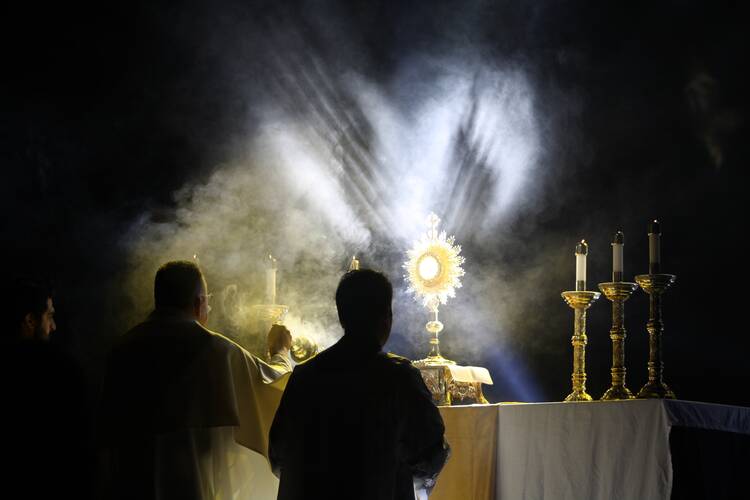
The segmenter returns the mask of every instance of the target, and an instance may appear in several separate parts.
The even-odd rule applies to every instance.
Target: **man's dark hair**
[[[14,332],[19,329],[27,314],[31,313],[38,319],[47,309],[47,300],[53,297],[53,292],[52,287],[48,284],[27,279],[15,279],[5,291],[8,297],[5,303],[9,305],[10,311],[8,318],[10,324],[8,328],[9,332]]]
[[[343,276],[339,283],[336,293],[336,303],[340,322],[345,329],[357,329],[366,328],[375,321],[383,317],[389,309],[392,300],[393,292],[392,285],[386,276],[379,272],[367,269],[349,271]]]
[[[170,261],[161,266],[156,273],[154,285],[155,308],[172,308],[183,309],[192,306],[197,292],[203,280],[203,276],[198,266],[190,261]]]

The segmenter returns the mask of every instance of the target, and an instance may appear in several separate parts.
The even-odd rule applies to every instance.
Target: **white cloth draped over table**
[[[634,400],[611,402],[551,403],[480,405],[440,408],[446,427],[446,439],[452,444],[453,456],[444,468],[430,500],[450,500],[456,498],[517,500],[648,499],[668,500],[672,492],[673,474],[669,437],[671,426],[746,434],[750,435],[750,408],[672,400]]]
[[[287,380],[291,363],[278,355],[272,359],[273,365],[267,364],[228,339],[204,328],[196,322],[179,315],[152,314],[149,319],[123,336],[110,356],[104,387],[100,431],[107,465],[105,495],[112,498],[167,499],[274,499],[279,485],[267,462],[268,432]]]
[[[671,490],[672,476],[669,447],[669,422],[663,405],[652,401],[629,401],[622,403],[606,403],[515,405],[502,408],[498,415],[498,442],[497,471],[498,498],[519,499],[612,499],[667,499]]]

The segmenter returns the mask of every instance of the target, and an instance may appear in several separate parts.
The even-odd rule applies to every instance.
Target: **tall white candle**
[[[624,266],[623,260],[624,260],[623,254],[624,244],[624,234],[619,230],[614,236],[612,244],[613,258],[613,282],[619,282],[623,280]]]
[[[276,280],[277,264],[276,259],[269,255],[269,266],[266,270],[266,300],[268,304],[276,304]]]
[[[660,242],[661,234],[659,220],[655,220],[649,224],[648,236],[649,238],[649,274],[656,274],[660,273],[661,266],[660,247]]]
[[[581,242],[577,244],[575,253],[576,259],[576,291],[586,291],[586,262],[588,246],[584,239]]]

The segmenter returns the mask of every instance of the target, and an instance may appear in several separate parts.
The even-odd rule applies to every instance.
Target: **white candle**
[[[619,230],[614,236],[612,245],[613,255],[613,281],[618,282],[622,281],[624,270],[623,260],[624,238],[624,234]]]
[[[269,262],[270,266],[266,270],[266,300],[268,304],[276,304],[276,275],[277,267],[276,260],[269,254]]]
[[[576,291],[585,291],[586,287],[586,259],[588,246],[584,239],[576,246],[575,257],[576,255]]]
[[[661,264],[660,253],[660,240],[661,236],[660,225],[657,219],[649,224],[648,238],[649,236],[649,274],[656,274],[660,273]]]

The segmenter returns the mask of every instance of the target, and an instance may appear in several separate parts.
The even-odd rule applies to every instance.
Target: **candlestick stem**
[[[637,283],[620,282],[600,283],[599,287],[602,292],[612,303],[612,326],[610,330],[610,337],[612,341],[612,355],[611,384],[600,400],[621,400],[634,398],[632,392],[626,387],[625,346],[626,330],[624,326],[624,304],[638,287]]]
[[[573,348],[573,358],[572,391],[565,399],[565,401],[591,401],[592,397],[586,392],[585,347],[587,343],[586,328],[586,311],[600,296],[600,292],[582,291],[566,291],[561,294],[567,304],[574,309],[574,332],[571,341]]]

